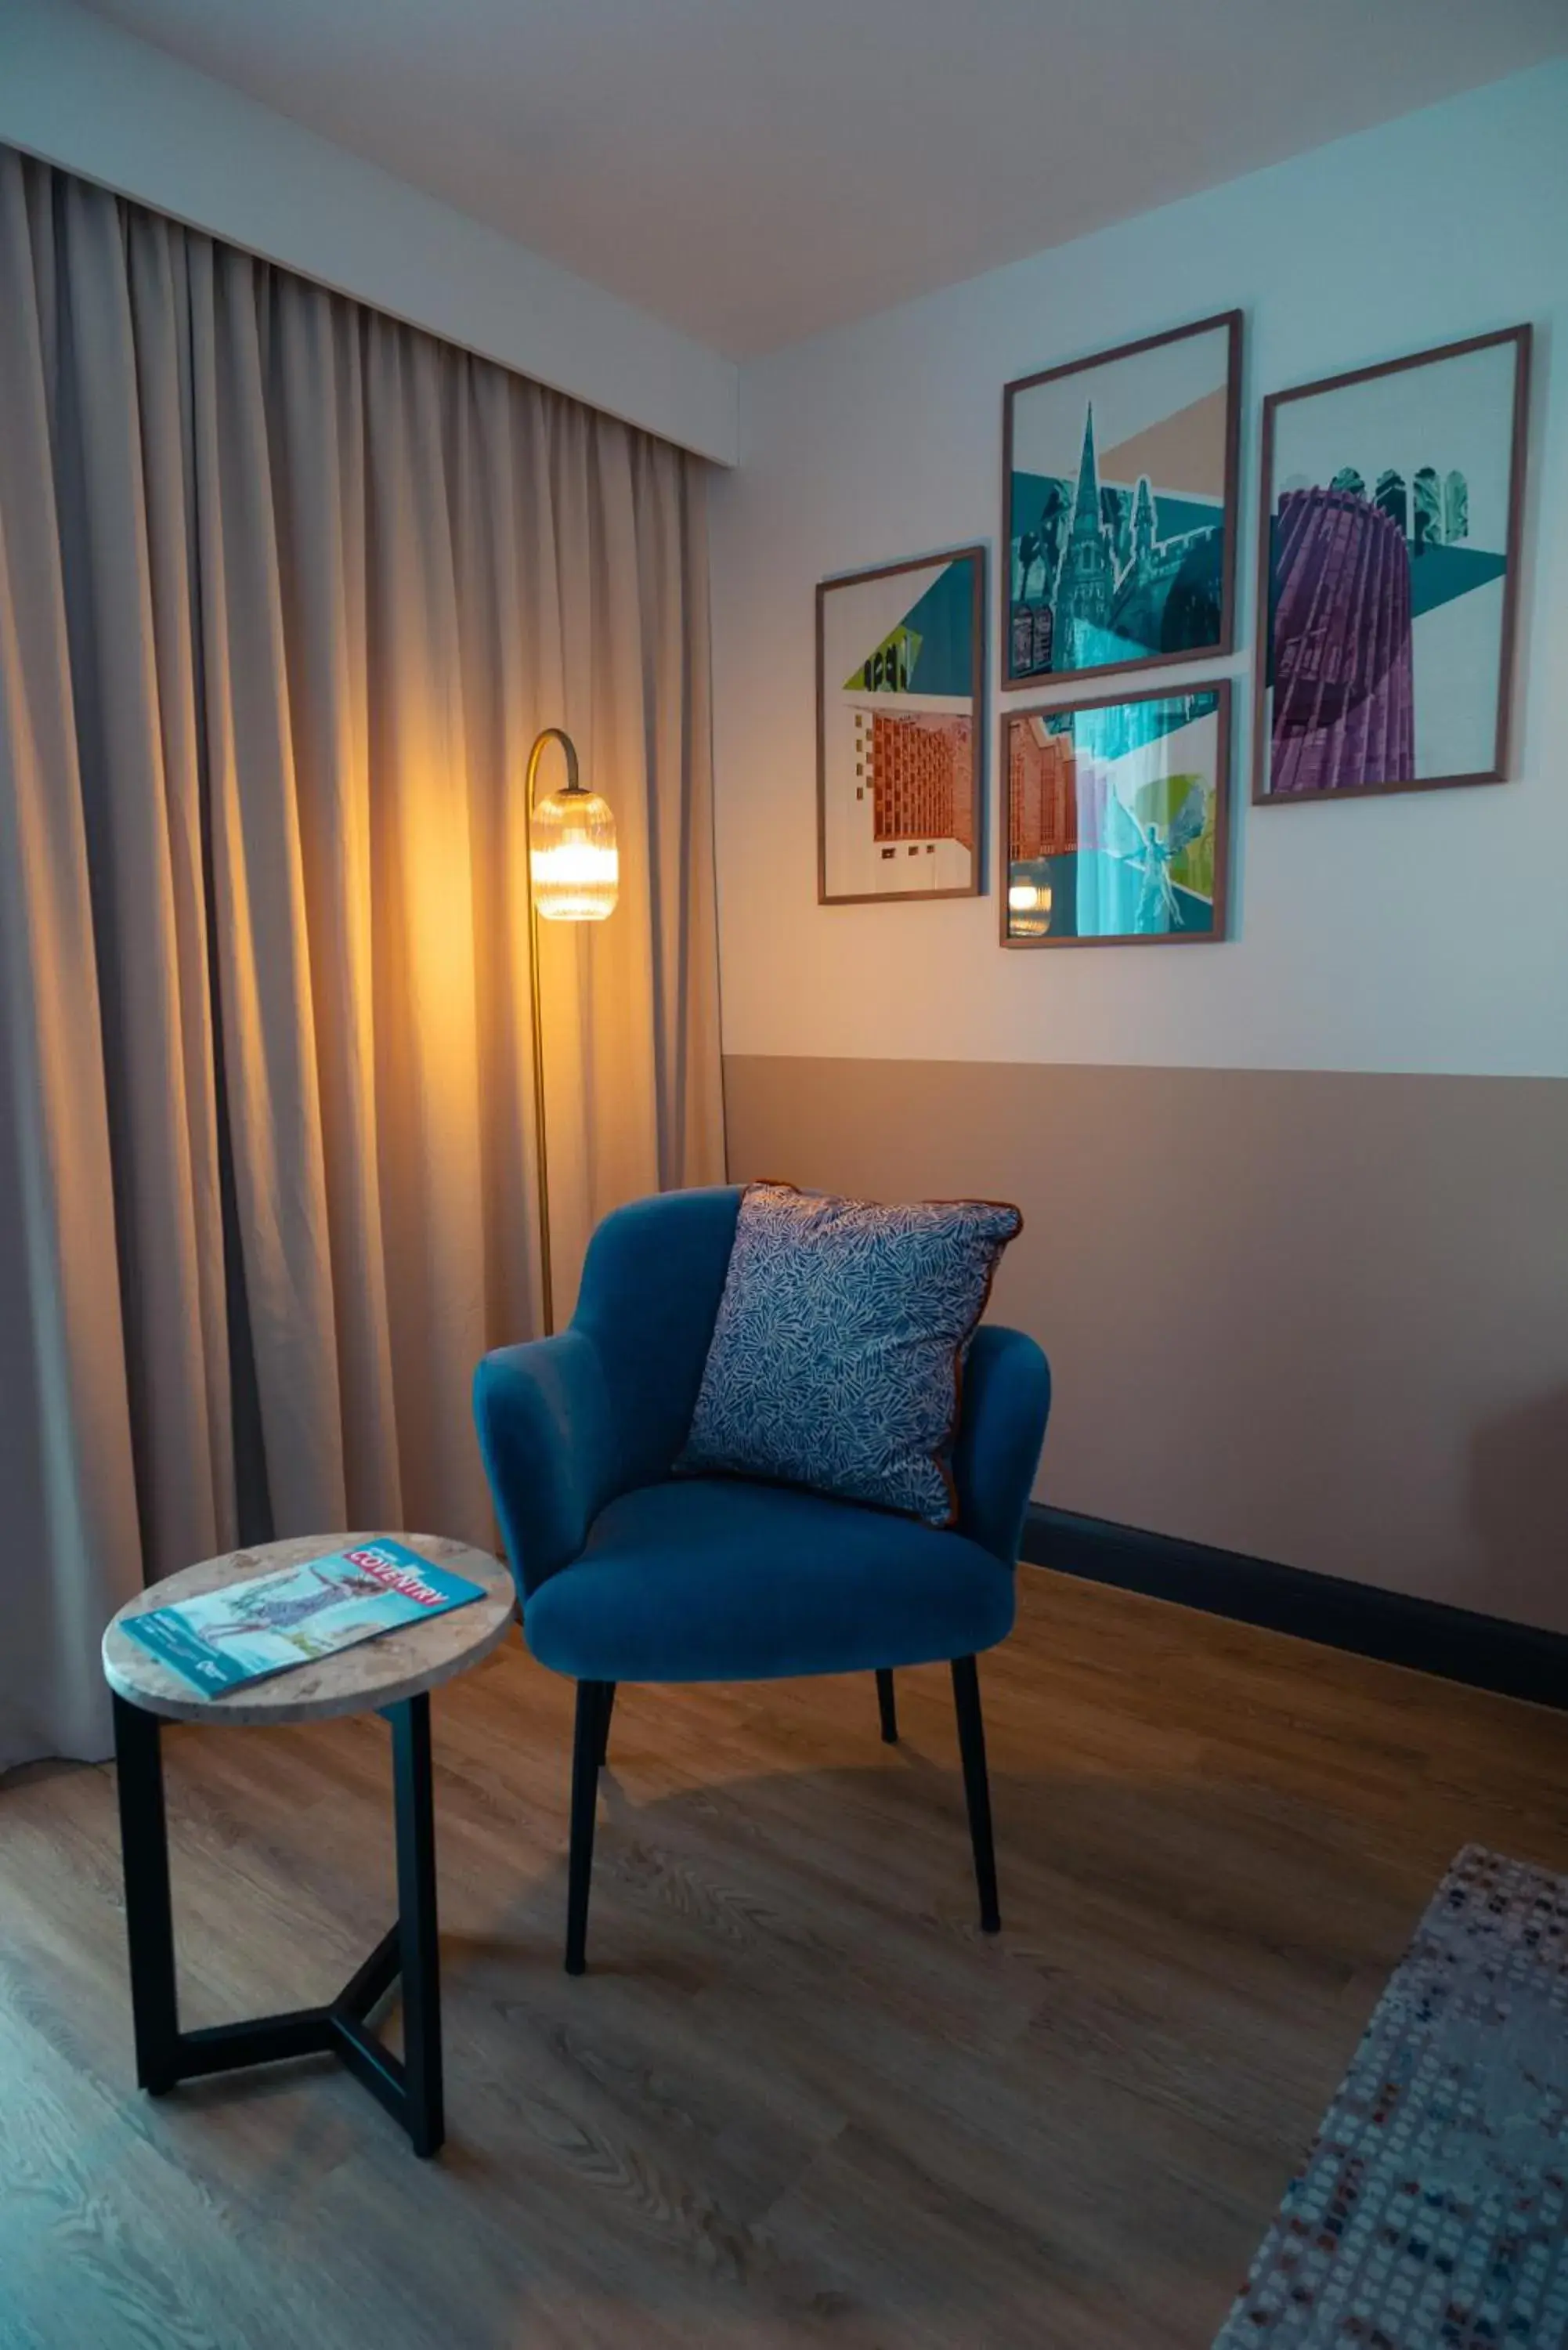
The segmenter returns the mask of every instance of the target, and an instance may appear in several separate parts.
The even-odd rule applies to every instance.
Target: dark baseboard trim
[[[1442,1604],[1036,1504],[1026,1515],[1021,1555],[1029,1563],[1558,1709],[1568,1709],[1568,1637]]]

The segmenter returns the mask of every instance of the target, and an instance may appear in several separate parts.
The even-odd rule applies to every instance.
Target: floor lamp
[[[530,753],[525,783],[530,830],[526,863],[529,911],[533,1059],[543,1327],[546,1336],[555,1330],[554,1313],[539,928],[540,920],[577,922],[603,920],[614,910],[618,896],[618,855],[613,814],[605,799],[581,784],[576,749],[564,730],[551,726],[539,733]],[[565,785],[540,800],[535,795],[542,756],[552,742],[560,744],[567,771]]]

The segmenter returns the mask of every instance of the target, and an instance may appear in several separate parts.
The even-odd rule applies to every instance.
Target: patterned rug
[[[1568,1879],[1469,1846],[1456,1859],[1377,2007],[1303,2171],[1290,2189],[1213,2350],[1562,2350],[1568,2342]]]

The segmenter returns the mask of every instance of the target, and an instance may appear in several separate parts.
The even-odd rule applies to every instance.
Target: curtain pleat
[[[363,363],[359,315],[348,306],[327,303],[281,276],[271,286],[268,408],[285,642],[293,733],[331,1272],[331,1306],[338,1355],[345,1514],[351,1524],[403,1516],[378,1146],[369,706]],[[280,331],[279,311],[293,316],[292,332]]]
[[[0,1770],[38,1753],[105,1752],[108,1717],[95,1652],[104,1620],[140,1583],[240,1540],[376,1524],[493,1538],[468,1405],[472,1366],[484,1348],[535,1331],[539,1291],[522,775],[537,730],[565,724],[620,826],[621,907],[594,931],[545,925],[542,945],[556,1295],[564,1316],[591,1225],[622,1198],[722,1176],[709,749],[703,468],[680,452],[395,322],[0,148],[0,1450],[10,1515],[0,1575]]]
[[[114,1191],[84,804],[73,693],[51,397],[60,381],[57,283],[47,260],[35,272],[35,244],[49,247],[48,205],[26,188],[16,160],[0,153],[0,1074],[6,1114],[0,1123],[0,1336],[6,1376],[0,1397],[0,1464],[12,1535],[4,1549],[1,1763],[51,1751],[101,1752],[105,1712],[93,1644],[103,1617],[140,1586],[141,1559],[115,1238]]]

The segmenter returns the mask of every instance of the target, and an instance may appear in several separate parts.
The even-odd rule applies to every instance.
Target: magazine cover
[[[306,1662],[317,1661],[367,1638],[461,1607],[484,1596],[483,1586],[434,1565],[404,1544],[380,1537],[354,1548],[235,1583],[224,1588],[126,1618],[122,1628],[203,1694],[212,1697]]]

